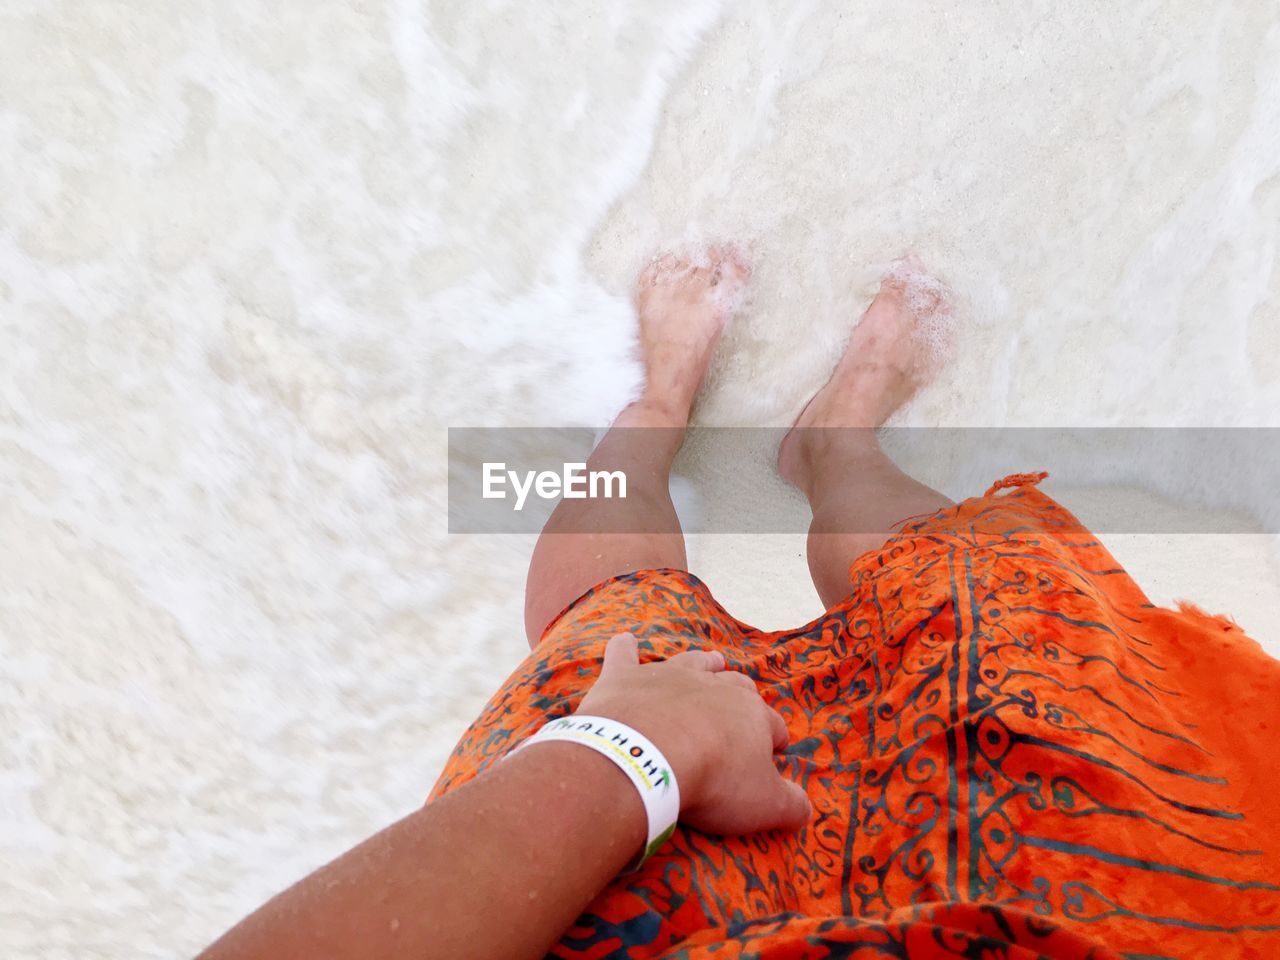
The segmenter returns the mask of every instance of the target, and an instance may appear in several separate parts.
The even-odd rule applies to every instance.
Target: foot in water
[[[698,260],[670,254],[655,259],[640,275],[635,299],[639,315],[640,347],[646,382],[640,402],[671,413],[674,419],[685,423],[725,325],[743,298],[750,270],[742,256],[732,247],[710,247]]]
[[[811,398],[780,445],[778,464],[782,477],[804,490],[815,448],[824,444],[823,431],[810,428],[877,428],[931,380],[944,361],[946,322],[950,314],[949,292],[941,282],[928,275],[914,256],[898,261],[882,281],[879,292],[853,331],[845,350],[828,382]]]

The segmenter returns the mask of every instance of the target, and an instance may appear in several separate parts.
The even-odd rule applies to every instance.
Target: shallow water
[[[707,238],[734,239],[754,258],[753,294],[724,343],[697,417],[705,424],[786,424],[829,369],[884,265],[913,249],[957,291],[958,353],[950,370],[900,416],[903,425],[1280,425],[1280,32],[1272,4],[1054,3],[848,5],[670,0],[606,9],[594,2],[178,2],[101,0],[64,11],[37,0],[10,0],[0,21],[0,493],[4,596],[0,598],[0,712],[11,735],[0,739],[0,856],[17,867],[0,896],[0,953],[25,956],[138,957],[190,952],[269,893],[420,800],[461,728],[523,652],[519,615],[527,539],[446,537],[444,426],[603,422],[635,388],[629,279],[655,247]],[[791,546],[760,542],[745,559],[710,542],[698,548],[729,594],[754,594],[760,615],[799,621],[811,602]],[[1265,555],[1239,538],[1213,547],[1253,583],[1215,585],[1216,597],[1280,613]],[[1224,498],[1220,491],[1161,489],[1164,494],[1267,514],[1269,490]],[[1157,566],[1165,544],[1129,545],[1136,565]],[[715,479],[716,463],[692,460],[694,480]]]

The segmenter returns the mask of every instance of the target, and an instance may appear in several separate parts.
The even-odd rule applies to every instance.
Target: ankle
[[[791,446],[785,453],[785,460],[780,462],[785,478],[812,500],[814,491],[841,484],[852,471],[860,471],[875,463],[884,456],[880,449],[874,427],[798,427],[792,429],[784,441]]]
[[[640,397],[628,406],[627,410],[639,425],[661,427],[675,427],[682,428],[687,426],[692,405],[691,399],[686,399],[666,393],[653,392],[646,388]]]

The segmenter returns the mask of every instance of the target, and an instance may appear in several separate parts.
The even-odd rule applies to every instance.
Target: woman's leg
[[[951,500],[901,471],[881,449],[874,431],[932,375],[940,358],[939,340],[947,312],[944,287],[920,273],[918,262],[908,261],[883,281],[880,291],[855,330],[833,376],[804,409],[780,448],[779,467],[784,477],[804,492],[813,511],[807,547],[810,575],[824,605],[830,607],[849,595],[848,566],[863,552],[880,547],[910,517],[929,514],[952,504]]]
[[[637,302],[645,385],[641,398],[623,411],[588,460],[587,471],[622,471],[626,476],[626,498],[562,500],[546,523],[533,552],[526,586],[525,623],[528,640],[533,647],[552,618],[590,587],[615,575],[645,568],[686,568],[684,538],[669,493],[670,466],[683,441],[691,407],[725,323],[739,299],[749,273],[733,250],[712,248],[699,264],[671,256],[655,261],[640,277]]]

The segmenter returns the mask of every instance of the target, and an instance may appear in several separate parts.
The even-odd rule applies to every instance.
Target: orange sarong
[[[1019,475],[964,503],[917,522],[852,564],[850,597],[797,631],[761,632],[731,617],[694,575],[674,570],[642,570],[601,583],[564,611],[463,737],[431,794],[436,797],[481,772],[550,718],[568,715],[596,677],[606,640],[626,630],[640,638],[642,659],[663,659],[690,648],[719,649],[787,719],[791,740],[778,769],[805,787],[815,807],[815,820],[798,833],[715,838],[684,827],[636,874],[616,878],[594,901],[549,955],[566,958],[1107,958],[1280,958],[1280,778],[1272,751],[1280,751],[1280,666],[1227,619],[1154,607],[1103,546],[1067,511],[1033,486],[1043,475]]]

